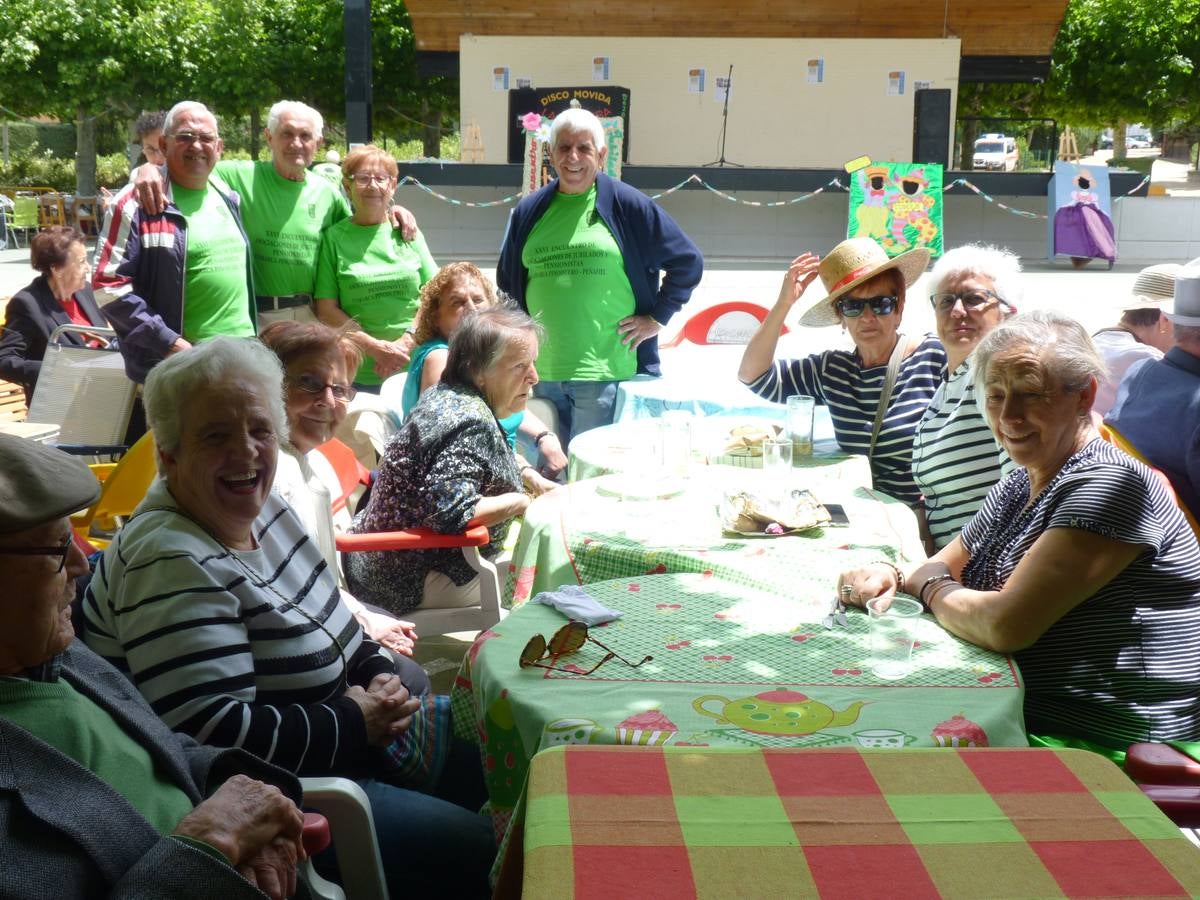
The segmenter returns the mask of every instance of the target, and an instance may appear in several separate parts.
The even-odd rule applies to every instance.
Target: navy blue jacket
[[[687,301],[703,275],[703,259],[700,251],[667,213],[640,191],[601,173],[597,175],[596,211],[613,235],[624,260],[625,270],[635,296],[635,314],[651,316],[663,326]],[[497,270],[497,284],[527,311],[526,292],[528,273],[522,262],[523,246],[534,226],[548,208],[558,189],[557,179],[522,200],[512,211],[501,249]],[[651,337],[638,347],[638,372],[661,375],[657,337]]]

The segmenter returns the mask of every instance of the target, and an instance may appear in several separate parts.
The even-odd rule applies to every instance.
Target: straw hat
[[[872,238],[852,238],[841,242],[820,261],[818,272],[827,294],[803,314],[799,321],[801,325],[815,327],[839,324],[839,319],[834,304],[838,298],[859,285],[890,269],[897,269],[902,276],[906,287],[910,286],[925,272],[931,254],[926,248],[916,248],[890,259],[882,247]]]
[[[1136,278],[1131,291],[1131,297],[1120,304],[1118,308],[1123,311],[1154,308],[1166,311],[1173,300],[1177,277],[1184,267],[1174,263],[1152,265],[1141,270]]]

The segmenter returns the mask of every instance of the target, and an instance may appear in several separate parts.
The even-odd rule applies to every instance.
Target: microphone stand
[[[727,82],[722,115],[723,120],[720,137],[720,143],[719,158],[711,162],[704,164],[704,167],[717,166],[722,167],[726,166],[743,167],[742,164],[730,161],[725,158],[725,150],[727,131],[730,96],[732,85],[732,73],[733,65],[731,64],[728,71]]]

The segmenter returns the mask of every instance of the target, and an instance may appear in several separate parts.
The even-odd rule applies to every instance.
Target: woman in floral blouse
[[[459,533],[476,524],[490,527],[492,540],[482,553],[490,558],[498,554],[508,522],[524,513],[530,499],[522,489],[522,475],[498,421],[523,409],[538,378],[535,367],[542,328],[523,312],[495,306],[467,316],[454,333],[441,382],[423,395],[407,421],[387,445],[369,504],[357,515],[353,530],[360,533],[424,527],[443,533]],[[350,590],[363,601],[399,615],[420,608],[463,607],[479,603],[478,578],[457,549],[355,553],[349,556],[346,573]]]

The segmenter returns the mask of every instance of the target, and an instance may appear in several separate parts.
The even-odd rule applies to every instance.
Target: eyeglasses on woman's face
[[[367,172],[365,173],[355,173],[352,177],[353,182],[360,187],[368,187],[373,185],[377,185],[385,187],[391,183],[394,178],[389,174],[371,173]]]
[[[950,311],[960,300],[967,311],[979,310],[993,302],[1005,302],[996,293],[987,289],[973,289],[959,292],[939,292],[932,294],[930,298],[932,306],[937,313],[944,313]]]
[[[318,377],[308,373],[289,378],[289,382],[299,389],[311,395],[322,395],[326,389],[330,390],[335,401],[342,403],[349,403],[356,395],[356,391],[351,385],[343,383],[330,383],[324,382]]]
[[[894,295],[882,295],[873,297],[861,298],[843,297],[836,302],[835,307],[845,318],[857,318],[869,306],[873,314],[877,316],[884,316],[892,314],[898,305],[898,298]]]

